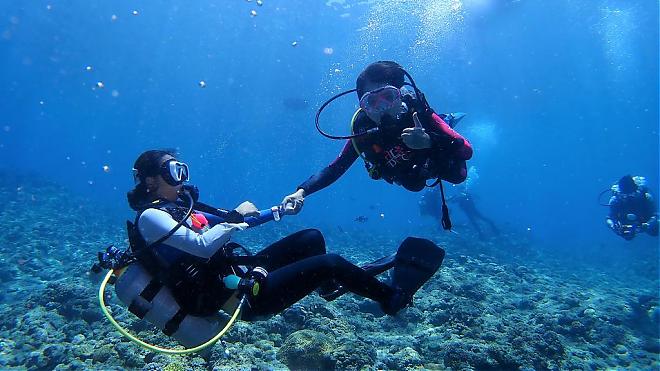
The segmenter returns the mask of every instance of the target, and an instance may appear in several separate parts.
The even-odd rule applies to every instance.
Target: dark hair
[[[619,190],[620,192],[628,194],[633,192],[637,190],[637,185],[631,175],[627,175],[623,177],[618,181]]]
[[[395,62],[391,61],[378,61],[369,65],[361,72],[356,81],[356,86],[358,98],[359,99],[366,93],[365,86],[367,82],[384,83],[400,88],[404,85],[404,75],[403,68]]]
[[[137,211],[145,204],[151,201],[147,186],[145,181],[146,177],[153,177],[159,175],[160,172],[161,160],[164,156],[169,155],[175,157],[176,153],[174,150],[166,149],[161,150],[149,150],[142,153],[136,160],[133,166],[134,171],[137,171],[137,177],[139,181],[135,188],[127,193],[127,199],[130,207]]]

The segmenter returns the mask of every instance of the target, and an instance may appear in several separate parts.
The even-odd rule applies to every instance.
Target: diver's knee
[[[316,248],[325,252],[325,246],[326,246],[324,237],[321,232],[317,229],[306,229],[299,232],[301,239],[305,241],[305,243]]]
[[[332,270],[334,270],[343,265],[347,262],[347,260],[341,256],[337,254],[333,253],[328,253],[324,255],[326,263]]]

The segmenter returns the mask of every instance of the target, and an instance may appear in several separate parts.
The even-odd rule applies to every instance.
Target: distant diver
[[[478,234],[479,238],[483,240],[487,237],[482,228],[481,223],[487,224],[493,235],[500,235],[499,229],[491,219],[487,217],[476,207],[475,201],[475,196],[468,193],[467,188],[458,194],[448,198],[447,201],[451,203],[456,203],[468,219],[472,227]],[[422,197],[419,202],[420,214],[430,216],[436,218],[440,218],[441,214],[440,210],[441,196],[437,190],[429,189]]]
[[[323,285],[333,287],[324,297],[330,300],[348,291],[378,302],[385,314],[393,315],[410,304],[415,293],[439,268],[444,258],[444,250],[429,240],[409,237],[405,239],[396,253],[362,269],[336,254],[327,253],[324,239],[319,231],[312,229],[301,230],[278,241],[252,256],[247,249],[229,240],[233,233],[271,221],[277,221],[289,211],[276,207],[260,211],[247,200],[234,210],[219,209],[199,202],[199,189],[186,183],[190,177],[188,166],[175,158],[171,151],[151,150],[140,154],[134,165],[135,188],[127,194],[130,207],[137,212],[134,222],[127,221],[129,248],[123,251],[113,246],[98,255],[99,262],[92,267],[96,272],[109,269],[99,291],[99,301],[106,316],[117,329],[133,341],[150,350],[174,354],[180,354],[203,350],[216,342],[239,316],[242,320],[255,321],[281,312]],[[147,320],[189,349],[168,349],[149,344],[131,334],[115,321],[105,304],[105,288],[108,283],[114,283],[117,296],[136,317]],[[390,285],[382,282],[374,276],[393,267],[393,279]],[[220,310],[232,316],[228,321],[222,321]]]
[[[606,219],[607,226],[616,234],[627,240],[632,240],[637,233],[644,232],[652,236],[658,236],[659,226],[659,222],[657,208],[650,192],[647,187],[645,178],[641,176],[635,176],[627,175],[622,177],[619,181],[611,186],[612,195],[607,206],[609,206],[609,213]]]
[[[304,198],[334,183],[361,156],[371,178],[375,180],[382,179],[391,184],[398,184],[411,191],[418,192],[425,188],[428,180],[434,180],[437,185],[442,179],[455,184],[463,182],[467,176],[466,161],[472,157],[472,148],[469,142],[452,128],[463,117],[463,113],[436,114],[430,106],[410,75],[399,64],[389,61],[379,61],[369,65],[358,76],[355,88],[336,95],[322,105],[316,113],[316,126],[319,132],[328,138],[346,140],[340,155],[320,172],[298,186],[296,191],[282,200],[282,207],[297,213],[302,209]],[[319,117],[323,109],[334,100],[351,92],[357,92],[360,108],[355,112],[351,121],[351,134],[346,136],[331,135],[324,132],[319,125]],[[443,225],[447,229],[452,228],[444,202]]]

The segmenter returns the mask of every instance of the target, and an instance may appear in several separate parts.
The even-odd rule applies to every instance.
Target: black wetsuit
[[[454,130],[436,114],[432,115],[430,121],[423,124],[432,141],[432,147],[427,149],[413,150],[407,147],[400,138],[403,128],[414,126],[411,114],[407,114],[394,125],[381,128],[380,134],[371,134],[355,138],[355,146],[378,171],[378,176],[371,174],[374,179],[383,179],[390,183],[396,183],[411,191],[418,192],[424,188],[427,179],[438,177],[455,184],[463,182],[467,175],[466,161],[472,157],[472,148],[469,142]],[[309,195],[330,185],[343,175],[359,156],[351,140],[347,140],[339,156],[326,167],[297,187],[305,190],[305,195]],[[377,124],[370,120],[363,112],[356,119],[354,131],[361,132],[374,128]],[[422,171],[427,162],[430,168]]]
[[[250,299],[250,305],[245,307],[241,319],[254,320],[260,317],[275,314],[282,311],[311,293],[327,281],[332,279],[353,293],[366,297],[381,303],[389,300],[393,292],[391,287],[368,274],[364,270],[349,262],[339,255],[326,253],[324,238],[318,230],[310,229],[297,232],[278,241],[256,254],[268,256],[266,267],[269,273],[258,296]]]

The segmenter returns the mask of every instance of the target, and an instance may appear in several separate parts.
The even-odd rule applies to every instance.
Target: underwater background
[[[658,198],[659,147],[658,1],[509,0],[374,1],[232,0],[210,1],[1,1],[0,10],[0,234],[0,369],[212,369],[429,369],[525,370],[660,369],[659,240],[643,234],[628,242],[614,235],[605,225],[607,197],[598,195],[624,174],[643,175]],[[332,95],[354,87],[356,77],[365,66],[376,60],[395,60],[408,70],[437,112],[467,112],[457,128],[475,147],[468,184],[480,210],[497,224],[500,234],[477,234],[458,207],[450,205],[456,233],[443,232],[437,220],[419,213],[420,194],[370,179],[359,160],[336,184],[307,198],[302,213],[237,235],[236,240],[254,252],[297,229],[318,228],[326,237],[329,251],[340,253],[356,263],[370,261],[393,252],[406,236],[428,237],[445,248],[448,257],[438,274],[416,295],[415,304],[395,318],[383,316],[371,302],[349,294],[329,304],[314,294],[269,321],[236,324],[209,355],[170,357],[148,352],[122,338],[101,314],[96,298],[98,279],[87,273],[98,252],[110,244],[125,246],[125,220],[134,218],[124,196],[133,186],[131,170],[134,159],[145,149],[175,148],[191,169],[191,182],[200,187],[202,201],[229,209],[248,199],[263,209],[277,204],[303,181],[333,160],[344,144],[321,137],[313,126],[316,109]],[[346,134],[358,100],[352,94],[331,104],[321,115],[321,127],[334,134]],[[115,297],[111,307],[122,323],[152,342],[172,345],[165,336],[126,312]],[[449,197],[465,189],[466,184],[445,187]]]

